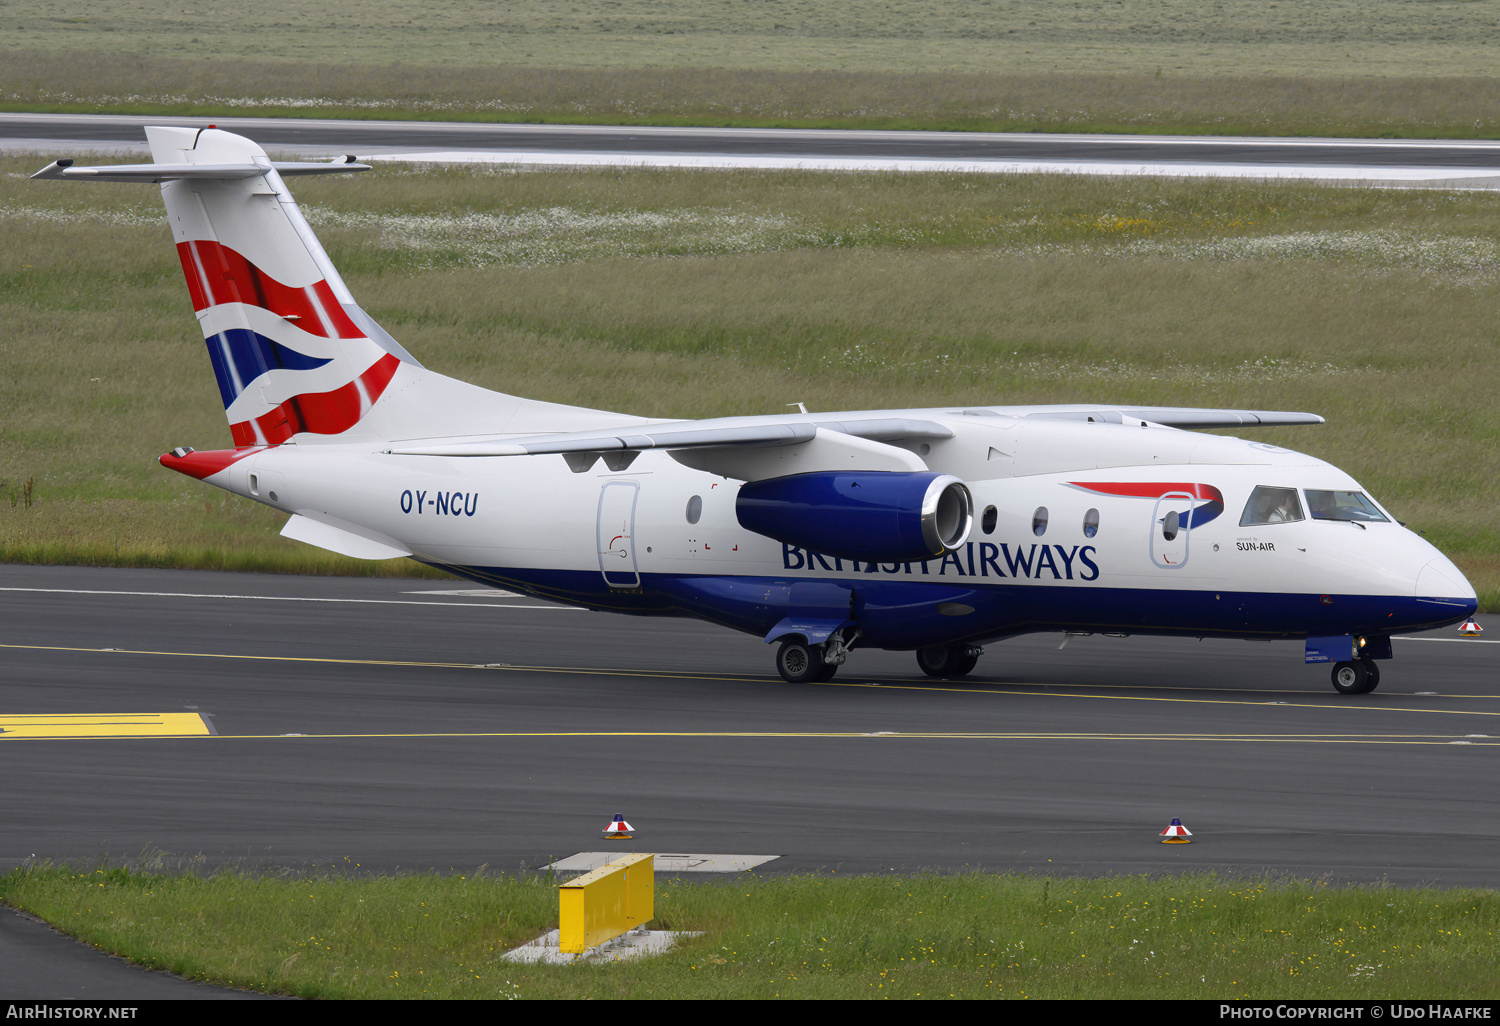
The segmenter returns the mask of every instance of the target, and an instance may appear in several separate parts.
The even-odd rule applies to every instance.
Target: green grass
[[[610,965],[540,966],[501,962],[501,954],[556,925],[557,891],[544,876],[469,874],[353,878],[353,864],[313,876],[222,871],[209,876],[125,868],[30,867],[0,877],[0,900],[40,916],[69,934],[142,964],[217,984],[312,998],[891,998],[1496,999],[1500,903],[1494,891],[1330,887],[1307,881],[1242,881],[1203,876],[1079,880],[985,874],[903,877],[743,876],[703,883],[658,879],[653,928],[703,932],[660,958]]]
[[[1495,9],[1488,3],[1357,0],[1225,0],[1208,5],[1188,0],[1115,0],[1109,3],[1053,4],[1035,0],[854,0],[846,4],[740,3],[730,0],[616,0],[564,5],[538,0],[449,0],[421,5],[375,0],[353,8],[326,0],[267,0],[250,6],[216,2],[192,8],[164,0],[5,0],[5,48],[192,58],[282,58],[323,66],[402,63],[467,67],[641,68],[694,67],[787,70],[1058,71],[1208,74],[1273,73],[1359,77],[1401,75],[1494,75],[1497,51]]]
[[[11,110],[31,112],[168,114],[213,117],[256,116],[855,129],[1443,138],[1494,138],[1500,134],[1500,79],[1474,76],[1298,77],[1288,74],[1161,75],[1123,72],[1005,72],[781,70],[702,68],[616,69],[509,66],[455,69],[412,65],[329,65],[233,58],[212,61],[91,54],[80,76],[77,55],[28,50],[10,55],[0,69],[0,98]]]
[[[361,303],[428,366],[463,379],[536,398],[669,417],[773,413],[798,400],[817,410],[1002,403],[1091,402],[1312,410],[1329,418],[1324,427],[1241,432],[1309,452],[1350,471],[1401,518],[1453,556],[1495,609],[1500,583],[1500,532],[1493,523],[1500,452],[1497,302],[1500,298],[1500,213],[1488,194],[1203,180],[1105,179],[1091,177],[596,169],[550,172],[476,168],[381,170],[347,181],[307,181],[296,187],[310,218]],[[229,435],[156,195],[140,187],[26,182],[42,158],[0,158],[0,214],[10,259],[0,272],[0,534],[0,560],[341,570],[355,564],[280,539],[277,515],[158,468],[154,457],[174,446],[227,447]]]
[[[185,7],[160,1],[5,0],[6,33],[0,40],[0,105],[26,111],[426,118],[473,120],[1047,131],[1089,131],[1488,138],[1500,135],[1500,47],[1494,4],[1413,0],[1228,0],[1210,5],[1184,0],[1133,0],[1067,5],[1030,0],[885,0],[832,5],[694,0],[566,5],[529,0],[503,4],[466,0],[419,6],[375,0],[355,8],[326,2]]]

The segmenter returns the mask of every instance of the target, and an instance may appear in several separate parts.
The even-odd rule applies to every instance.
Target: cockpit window
[[[1305,520],[1296,489],[1287,487],[1267,486],[1258,486],[1253,491],[1245,507],[1240,520],[1240,526],[1253,526]]]
[[[1379,522],[1388,522],[1388,518],[1363,493],[1355,491],[1307,489],[1306,494],[1311,517],[1316,520]]]

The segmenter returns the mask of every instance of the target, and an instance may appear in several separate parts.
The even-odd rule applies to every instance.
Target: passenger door
[[[1186,492],[1169,492],[1159,498],[1154,506],[1150,539],[1150,554],[1153,565],[1165,569],[1177,569],[1185,565],[1189,557],[1192,514],[1198,502],[1194,496]]]
[[[597,523],[597,545],[600,568],[605,581],[611,588],[634,589],[640,586],[633,539],[635,511],[639,488],[638,483],[632,480],[612,480],[605,483],[600,494]]]

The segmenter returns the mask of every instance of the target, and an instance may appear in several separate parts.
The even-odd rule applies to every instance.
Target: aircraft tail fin
[[[291,441],[354,441],[587,429],[642,422],[640,418],[531,400],[474,386],[424,368],[356,303],[286,187],[283,177],[369,170],[350,157],[330,162],[275,162],[253,140],[216,128],[146,127],[153,164],[74,167],[72,160],[58,160],[31,177],[46,180],[160,183],[177,251],[205,340],[235,446],[239,449]]]
[[[401,363],[421,366],[358,307],[282,181],[282,173],[308,173],[302,166],[273,164],[259,145],[241,136],[214,129],[151,127],[146,130],[157,169],[184,168],[183,176],[162,180],[162,193],[185,278],[204,336],[236,448],[279,443],[301,432],[339,436],[359,422],[389,386]],[[321,170],[365,170],[350,160],[341,165],[312,165]]]

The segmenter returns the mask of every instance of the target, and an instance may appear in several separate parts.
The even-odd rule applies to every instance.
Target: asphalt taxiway
[[[618,812],[637,826],[639,851],[778,854],[757,872],[1022,871],[1085,875],[1196,870],[1445,886],[1500,886],[1500,825],[1492,786],[1500,766],[1500,693],[1493,641],[1460,641],[1451,630],[1400,641],[1375,694],[1338,696],[1321,668],[1303,666],[1301,644],[1168,639],[1038,636],[991,645],[971,678],[941,682],[921,677],[910,654],[857,651],[831,684],[791,686],[776,677],[762,642],[689,620],[654,620],[585,612],[514,596],[484,597],[447,582],[0,566],[0,770],[7,781],[0,872],[29,860],[129,859],[151,851],[216,864],[338,867],[361,872],[532,868],[599,845],[600,829]],[[1163,846],[1156,834],[1176,815],[1195,833],[1192,845]]]

